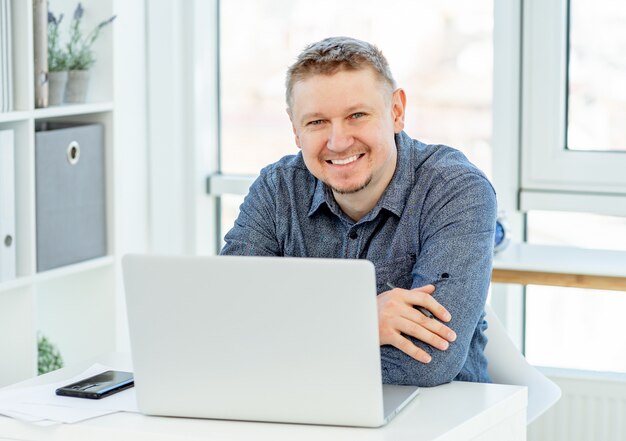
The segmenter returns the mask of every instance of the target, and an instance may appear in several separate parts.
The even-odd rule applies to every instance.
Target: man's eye
[[[315,120],[307,123],[307,125],[311,126],[315,126],[320,125],[323,123],[323,120]]]
[[[352,120],[353,119],[355,119],[362,118],[366,114],[362,112],[357,112],[351,115]]]

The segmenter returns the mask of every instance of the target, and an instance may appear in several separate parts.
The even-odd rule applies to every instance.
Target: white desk
[[[379,429],[245,422],[155,417],[132,413],[117,413],[77,423],[46,427],[39,427],[8,418],[0,416],[0,439],[37,440],[53,441],[57,440],[124,441],[156,440],[160,441],[177,440],[269,440],[273,441],[290,440],[365,440],[424,441],[497,440],[517,441],[526,439],[526,387],[512,386],[457,382],[433,388],[422,388],[420,395],[386,426]],[[111,354],[96,360],[92,360],[20,383],[31,385],[57,381],[80,373],[96,361],[108,365],[119,367],[130,365],[128,354]]]

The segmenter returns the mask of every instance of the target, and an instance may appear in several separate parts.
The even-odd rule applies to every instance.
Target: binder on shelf
[[[35,136],[36,194],[36,236],[37,268],[39,272],[106,255],[106,208],[105,197],[104,132],[102,124],[80,124],[43,122],[38,124]]]
[[[48,41],[47,37],[48,21],[48,17],[47,0],[33,0],[33,34],[35,85],[35,108],[42,108],[48,107]]]
[[[5,38],[7,24],[8,20],[5,16],[5,4],[6,0],[0,0],[0,112],[6,111],[5,104],[5,95],[6,83],[7,61]]]
[[[0,0],[0,91],[0,111],[9,111],[13,110],[13,90],[12,79],[13,75],[12,70],[12,38],[11,31],[12,27],[11,18],[11,4],[10,0]]]
[[[9,280],[16,278],[15,210],[15,188],[14,135],[13,130],[1,130],[0,133],[0,283]]]
[[[7,70],[6,74],[7,82],[7,111],[14,111],[14,106],[13,101],[14,97],[13,88],[13,62],[12,39],[12,31],[11,8],[11,0],[6,0],[6,14],[7,18],[6,31],[7,35],[6,42]]]

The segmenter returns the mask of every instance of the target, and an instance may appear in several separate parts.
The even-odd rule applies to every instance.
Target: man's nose
[[[343,151],[351,147],[354,141],[353,137],[349,130],[341,124],[333,124],[329,136],[327,143],[327,148],[332,151],[339,152]]]

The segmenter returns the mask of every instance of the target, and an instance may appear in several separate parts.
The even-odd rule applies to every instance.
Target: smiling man
[[[403,131],[406,102],[405,92],[398,88],[382,53],[372,44],[346,37],[334,37],[309,45],[288,70],[286,85],[287,112],[291,121],[299,154],[285,157],[264,169],[251,187],[232,230],[226,236],[222,254],[368,259],[376,266],[382,371],[384,383],[432,386],[455,380],[489,382],[483,351],[486,343],[484,309],[489,284],[496,212],[495,192],[486,177],[457,150],[441,145],[427,145],[411,138]]]

